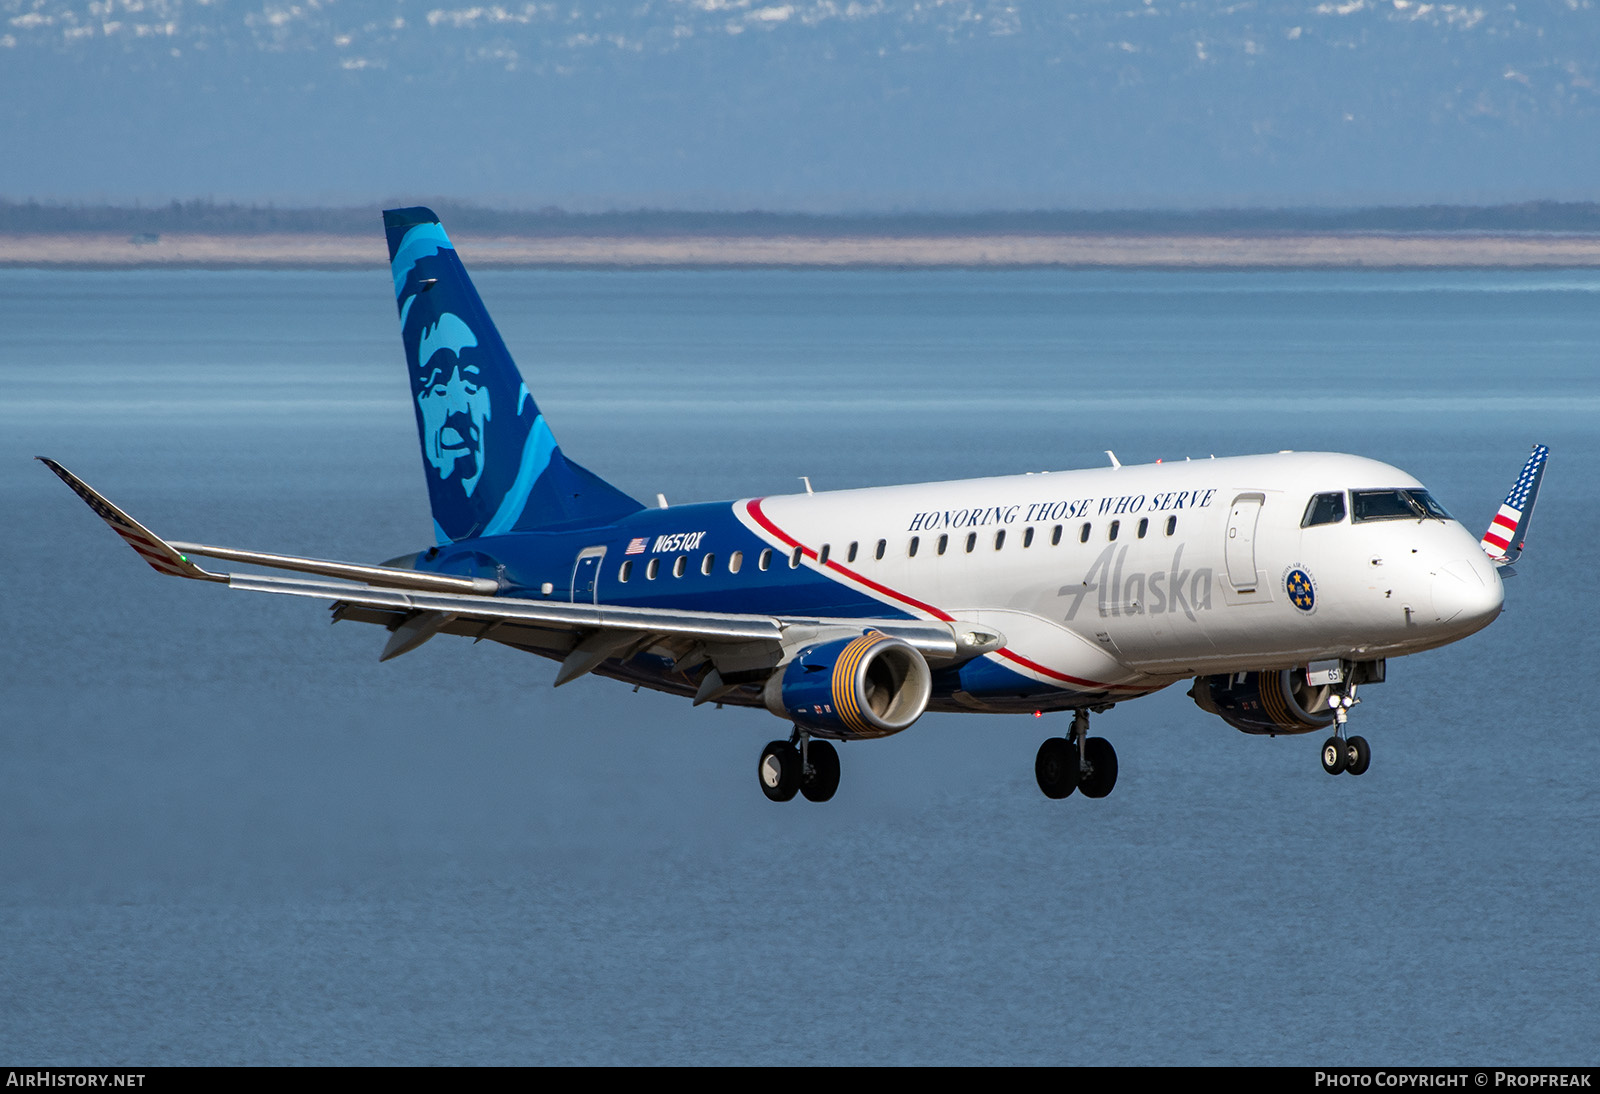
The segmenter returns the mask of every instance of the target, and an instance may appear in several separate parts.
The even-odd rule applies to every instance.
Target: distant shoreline
[[[1600,267],[1600,233],[1516,233],[1356,232],[1196,233],[1078,233],[910,235],[588,235],[554,236],[453,234],[463,258],[474,268],[911,268],[1380,269],[1480,268],[1519,269]],[[377,269],[388,265],[382,236],[303,233],[217,234],[177,232],[137,237],[122,233],[60,232],[56,233],[0,233],[0,268],[103,270],[130,269]]]

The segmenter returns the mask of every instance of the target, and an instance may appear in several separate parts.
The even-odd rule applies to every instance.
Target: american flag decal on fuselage
[[[1523,540],[1532,511],[1548,454],[1548,446],[1536,445],[1524,467],[1481,540],[1482,549],[1499,564],[1514,561],[1523,549]]]

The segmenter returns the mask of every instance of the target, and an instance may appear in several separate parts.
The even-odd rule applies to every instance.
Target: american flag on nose
[[[1537,444],[1481,541],[1482,549],[1497,562],[1513,562],[1521,552],[1527,523],[1530,518],[1548,454],[1547,446]]]

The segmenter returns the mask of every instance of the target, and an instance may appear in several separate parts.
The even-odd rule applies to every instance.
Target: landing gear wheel
[[[1045,741],[1038,750],[1035,767],[1036,779],[1041,790],[1050,799],[1062,799],[1068,797],[1077,788],[1079,780],[1079,759],[1076,747],[1065,738],[1052,738]]]
[[[1084,759],[1087,769],[1080,777],[1080,789],[1087,798],[1103,798],[1111,792],[1115,785],[1118,773],[1117,755],[1108,740],[1101,738],[1089,738],[1084,744]]]
[[[812,769],[810,775],[801,777],[800,792],[807,800],[819,803],[828,801],[835,795],[840,779],[840,764],[837,752],[830,742],[812,739],[806,747]]]
[[[758,770],[759,778],[763,792],[771,801],[782,802],[791,800],[800,788],[801,776],[801,757],[798,749],[790,742],[781,740],[770,742],[762,752]]]
[[[1346,740],[1346,769],[1350,774],[1358,776],[1366,772],[1370,765],[1371,754],[1368,744],[1362,736],[1352,736]]]
[[[1331,775],[1336,775],[1346,770],[1348,763],[1348,754],[1345,742],[1335,736],[1327,739],[1323,745],[1321,757],[1324,770]]]

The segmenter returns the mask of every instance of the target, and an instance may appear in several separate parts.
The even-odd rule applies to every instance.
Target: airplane
[[[1387,659],[1443,646],[1481,630],[1501,613],[1504,579],[1522,553],[1549,450],[1537,444],[1484,536],[1474,537],[1411,475],[1378,461],[1345,454],[1293,452],[1124,466],[1108,451],[1109,467],[825,492],[684,505],[648,507],[565,456],[435,214],[421,207],[385,211],[384,223],[436,537],[430,546],[375,566],[168,540],[150,531],[54,460],[39,457],[158,573],[331,602],[333,619],[385,627],[382,662],[415,650],[439,633],[492,641],[557,661],[555,687],[590,673],[704,703],[768,711],[792,727],[759,753],[759,787],[771,801],[832,799],[841,779],[835,741],[874,739],[908,730],[925,712],[1071,713],[1068,730],[1040,745],[1034,775],[1047,798],[1106,797],[1117,783],[1117,754],[1106,738],[1089,735],[1089,716],[1187,680],[1196,705],[1246,734],[1328,733],[1320,760],[1328,774],[1367,772],[1372,750],[1346,727],[1360,686],[1384,682]],[[311,576],[207,571],[194,556]]]

